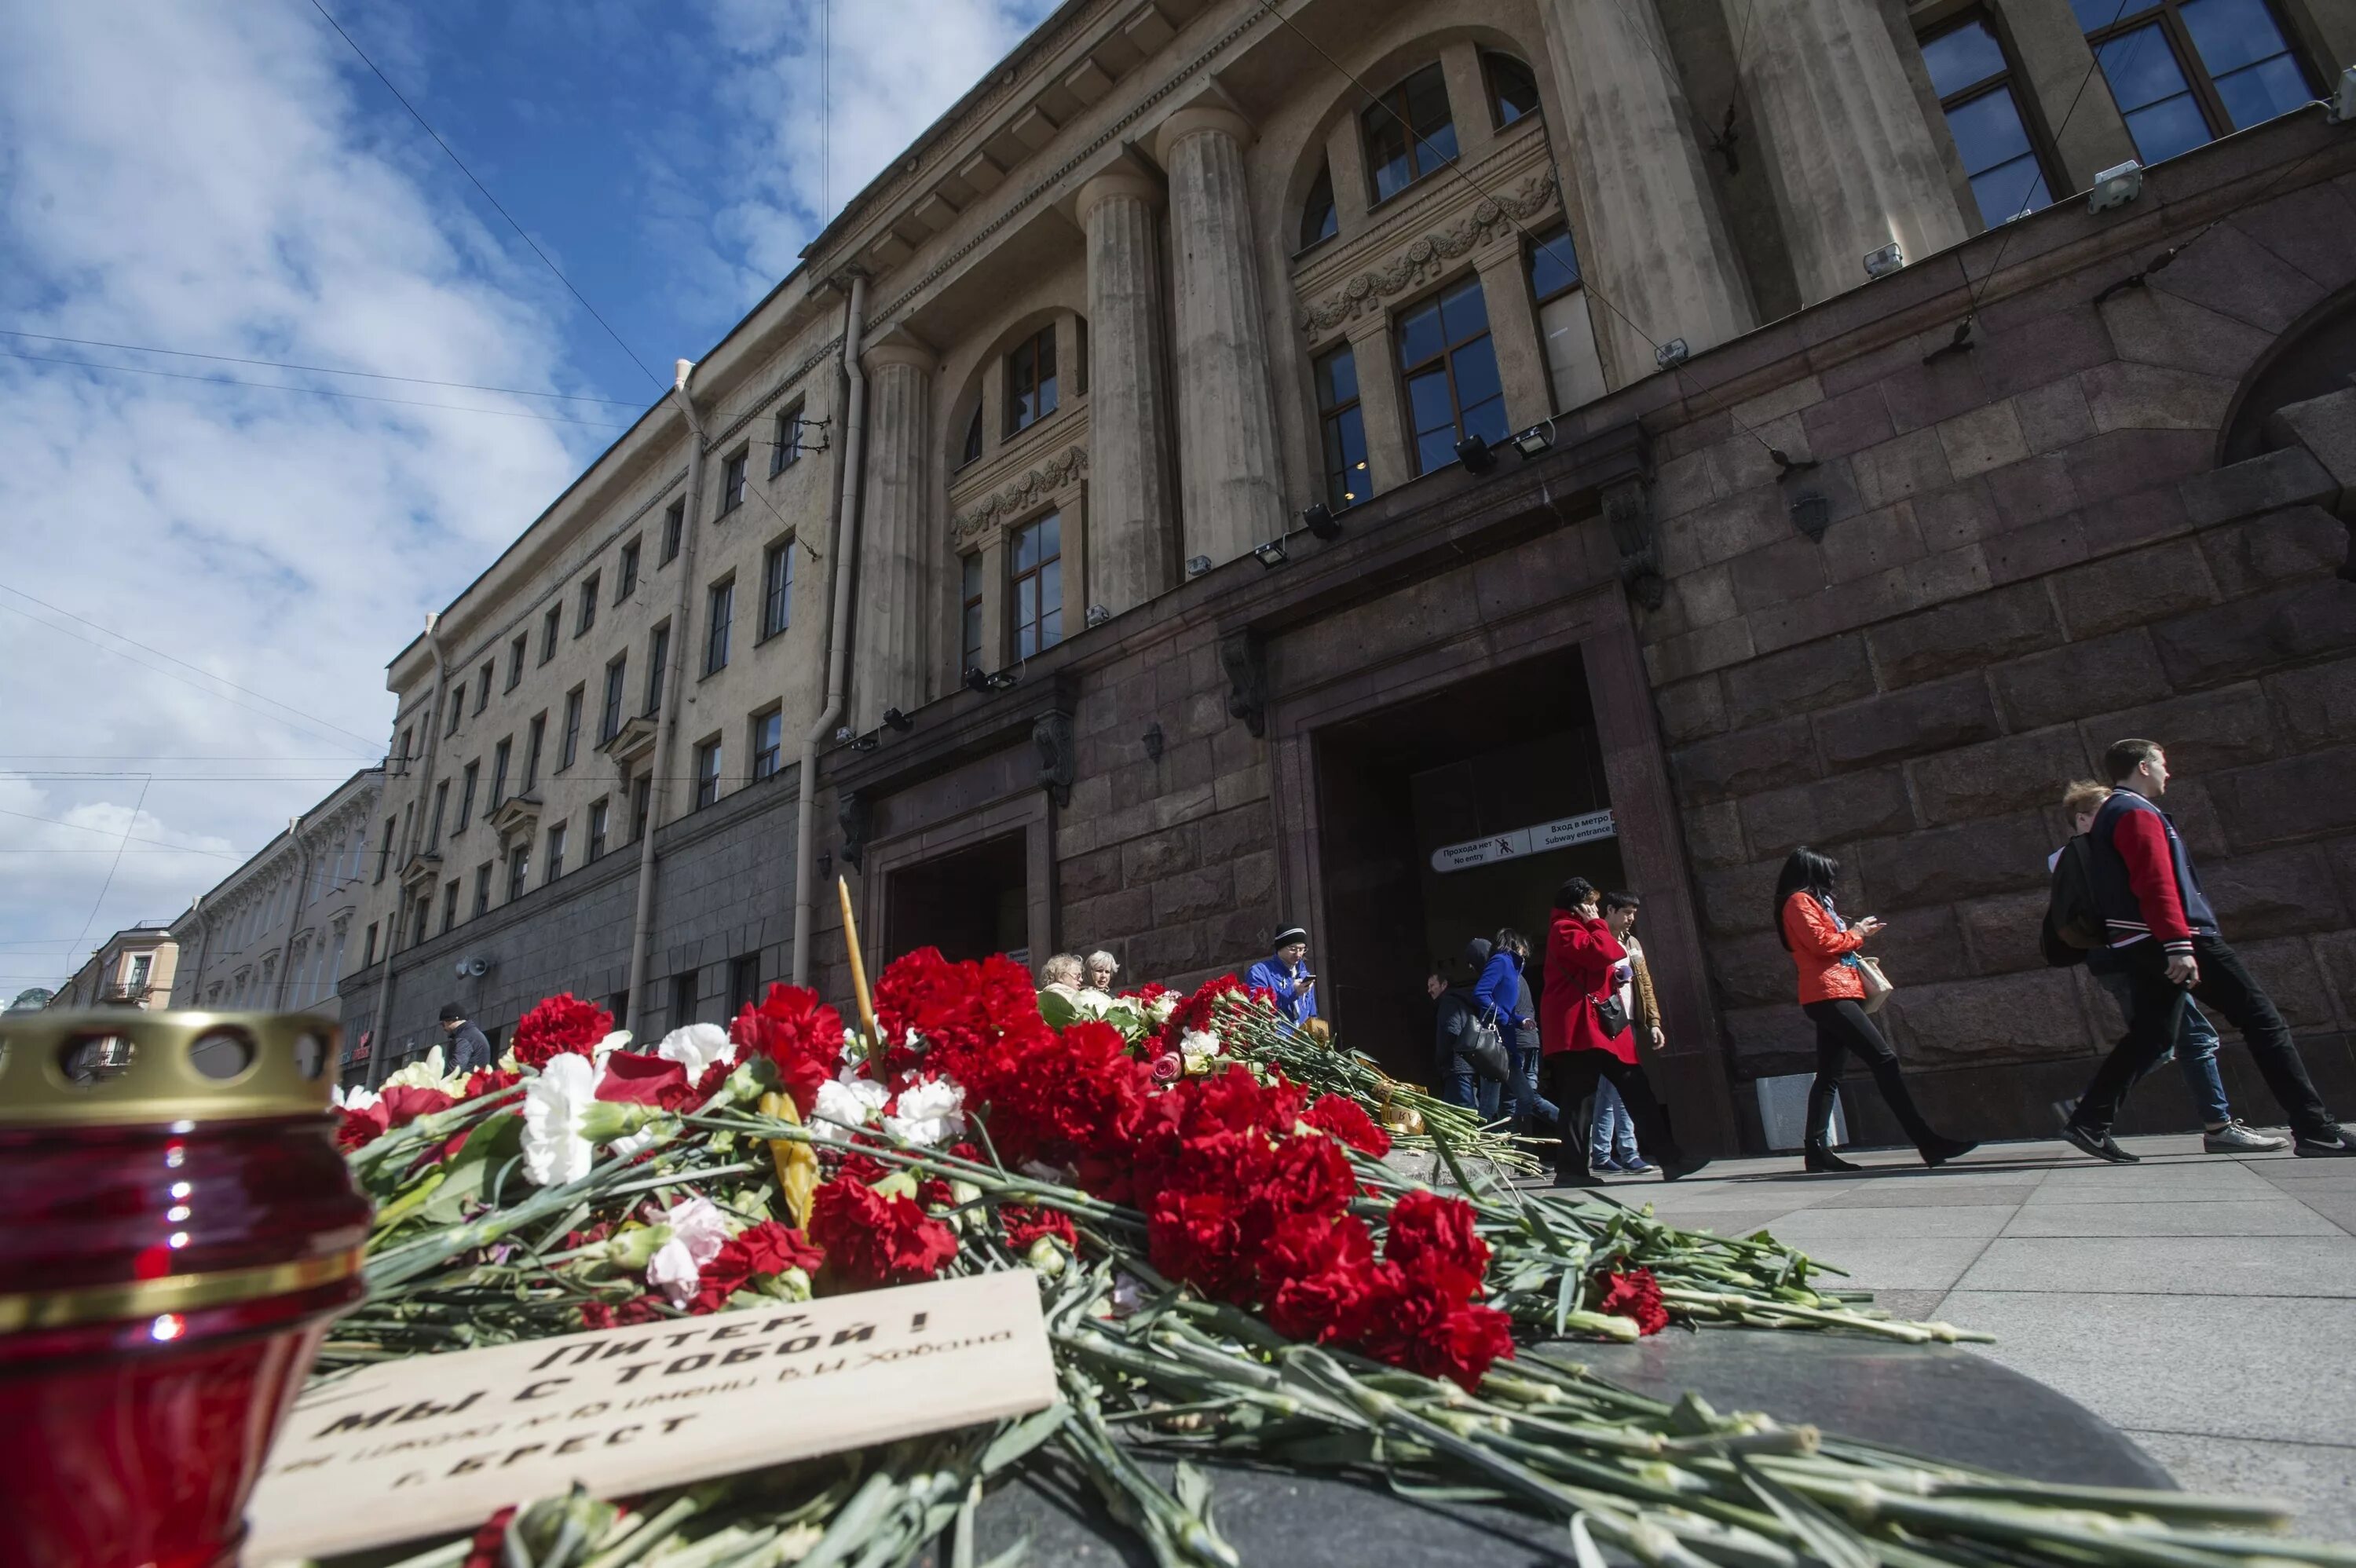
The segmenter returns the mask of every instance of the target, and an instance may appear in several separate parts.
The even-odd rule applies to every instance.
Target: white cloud
[[[418,137],[380,141],[356,106],[374,80],[353,77],[344,44],[307,8],[1,1],[0,326],[521,388],[580,390],[563,369],[553,280],[519,268],[460,201],[456,177]],[[381,738],[391,719],[383,664],[555,495],[609,434],[503,415],[552,408],[613,423],[623,411],[379,382],[328,380],[182,360],[138,360],[187,374],[297,381],[489,411],[453,412],[0,360],[1,581],[364,737]],[[70,966],[80,953],[31,943],[80,933],[111,856],[45,852],[111,845],[88,827],[160,842],[129,844],[91,939],[134,918],[172,914],[234,863],[164,848],[252,850],[372,751],[332,729],[305,733],[121,658],[37,623],[93,634],[0,592],[0,995]],[[0,337],[8,351],[123,363],[129,356]],[[27,778],[74,767],[156,774],[134,823],[139,779]],[[193,773],[277,775],[291,782],[190,783]],[[80,758],[274,758],[278,763],[104,762]]]

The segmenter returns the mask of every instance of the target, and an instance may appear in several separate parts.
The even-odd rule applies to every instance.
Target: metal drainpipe
[[[277,1010],[284,1010],[289,976],[288,970],[294,938],[300,929],[311,868],[311,848],[303,837],[304,817],[299,816],[290,821],[290,835],[298,848],[299,878],[294,889],[289,927],[278,958]]]
[[[407,912],[407,893],[402,888],[387,930],[372,1027],[369,1032],[370,1054],[367,1084],[373,1091],[384,1078],[387,1053],[384,1032],[393,985],[392,965],[403,917]],[[420,782],[412,806],[421,807],[431,783],[442,722],[440,710],[446,695],[446,657],[437,632],[439,613],[428,612],[425,620],[425,635],[434,659],[434,687],[426,719],[426,746],[422,755]],[[409,831],[404,835],[396,866],[389,868],[398,882],[398,868],[411,859],[423,811],[412,809]]]
[[[819,748],[843,711],[849,670],[849,651],[863,447],[865,377],[860,360],[868,282],[863,274],[853,275],[847,309],[842,349],[845,383],[845,437],[830,573],[833,585],[825,706],[802,740],[797,784],[796,888],[792,965],[793,984],[805,987],[809,982],[816,890],[814,883],[815,800]]]
[[[640,1032],[634,1021],[648,1015],[647,979],[657,864],[656,837],[663,818],[680,711],[683,700],[684,671],[691,648],[689,628],[707,444],[703,424],[689,387],[695,363],[680,358],[675,365],[674,396],[685,416],[691,436],[682,532],[683,536],[677,602],[671,622],[670,654],[650,785],[648,821],[640,840],[628,986],[628,1018],[617,1022],[635,1035]]]

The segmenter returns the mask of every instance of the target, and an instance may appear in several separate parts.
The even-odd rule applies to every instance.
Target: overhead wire
[[[0,808],[1,816],[110,837],[115,837],[113,829],[98,827],[60,818]],[[243,859],[251,857],[231,851],[213,850],[170,845],[163,840],[126,835],[123,842],[156,846],[177,852]],[[136,811],[128,826],[136,826]]]
[[[144,784],[127,821],[117,852],[102,881],[77,945],[87,941],[91,927],[95,922],[120,867],[123,852],[131,841],[131,827],[136,825],[147,791]]]
[[[667,384],[642,362],[627,344],[464,162],[448,144],[319,0],[312,0],[315,8],[449,158],[572,295],[651,382],[660,389]]]
[[[0,335],[77,347],[92,347],[311,373],[351,377],[441,388],[641,409],[646,405],[630,400],[368,371],[307,365],[294,362],[87,339],[0,327]]]

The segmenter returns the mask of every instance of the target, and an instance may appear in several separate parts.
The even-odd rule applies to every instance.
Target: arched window
[[[1482,59],[1494,127],[1501,130],[1539,111],[1539,98],[1534,71],[1526,63],[1511,56],[1493,51],[1483,51]]]
[[[1375,201],[1383,201],[1419,178],[1454,161],[1459,152],[1442,69],[1436,61],[1407,77],[1364,111],[1361,117],[1368,166],[1373,179]]]
[[[983,453],[983,423],[981,404],[977,400],[964,439],[959,465],[978,461]]]
[[[1302,211],[1297,249],[1304,251],[1334,235],[1338,229],[1336,205],[1329,164],[1321,167],[1305,202]]]

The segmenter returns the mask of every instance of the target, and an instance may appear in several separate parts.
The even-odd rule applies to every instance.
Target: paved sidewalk
[[[2100,1164],[2058,1141],[1984,1146],[1963,1162],[1934,1172],[1894,1150],[1851,1155],[1865,1172],[1809,1177],[1796,1157],[1723,1161],[1676,1185],[1648,1177],[1612,1180],[1615,1198],[1653,1204],[1663,1218],[1726,1233],[1761,1229],[1845,1271],[1895,1314],[1987,1330],[1998,1339],[1980,1351],[2067,1394],[2128,1434],[2188,1488],[2279,1497],[2297,1504],[2303,1532],[2356,1541],[2356,1162],[2268,1155],[2242,1158],[2201,1154],[2197,1135],[2123,1139],[2145,1162],[2129,1168]]]

